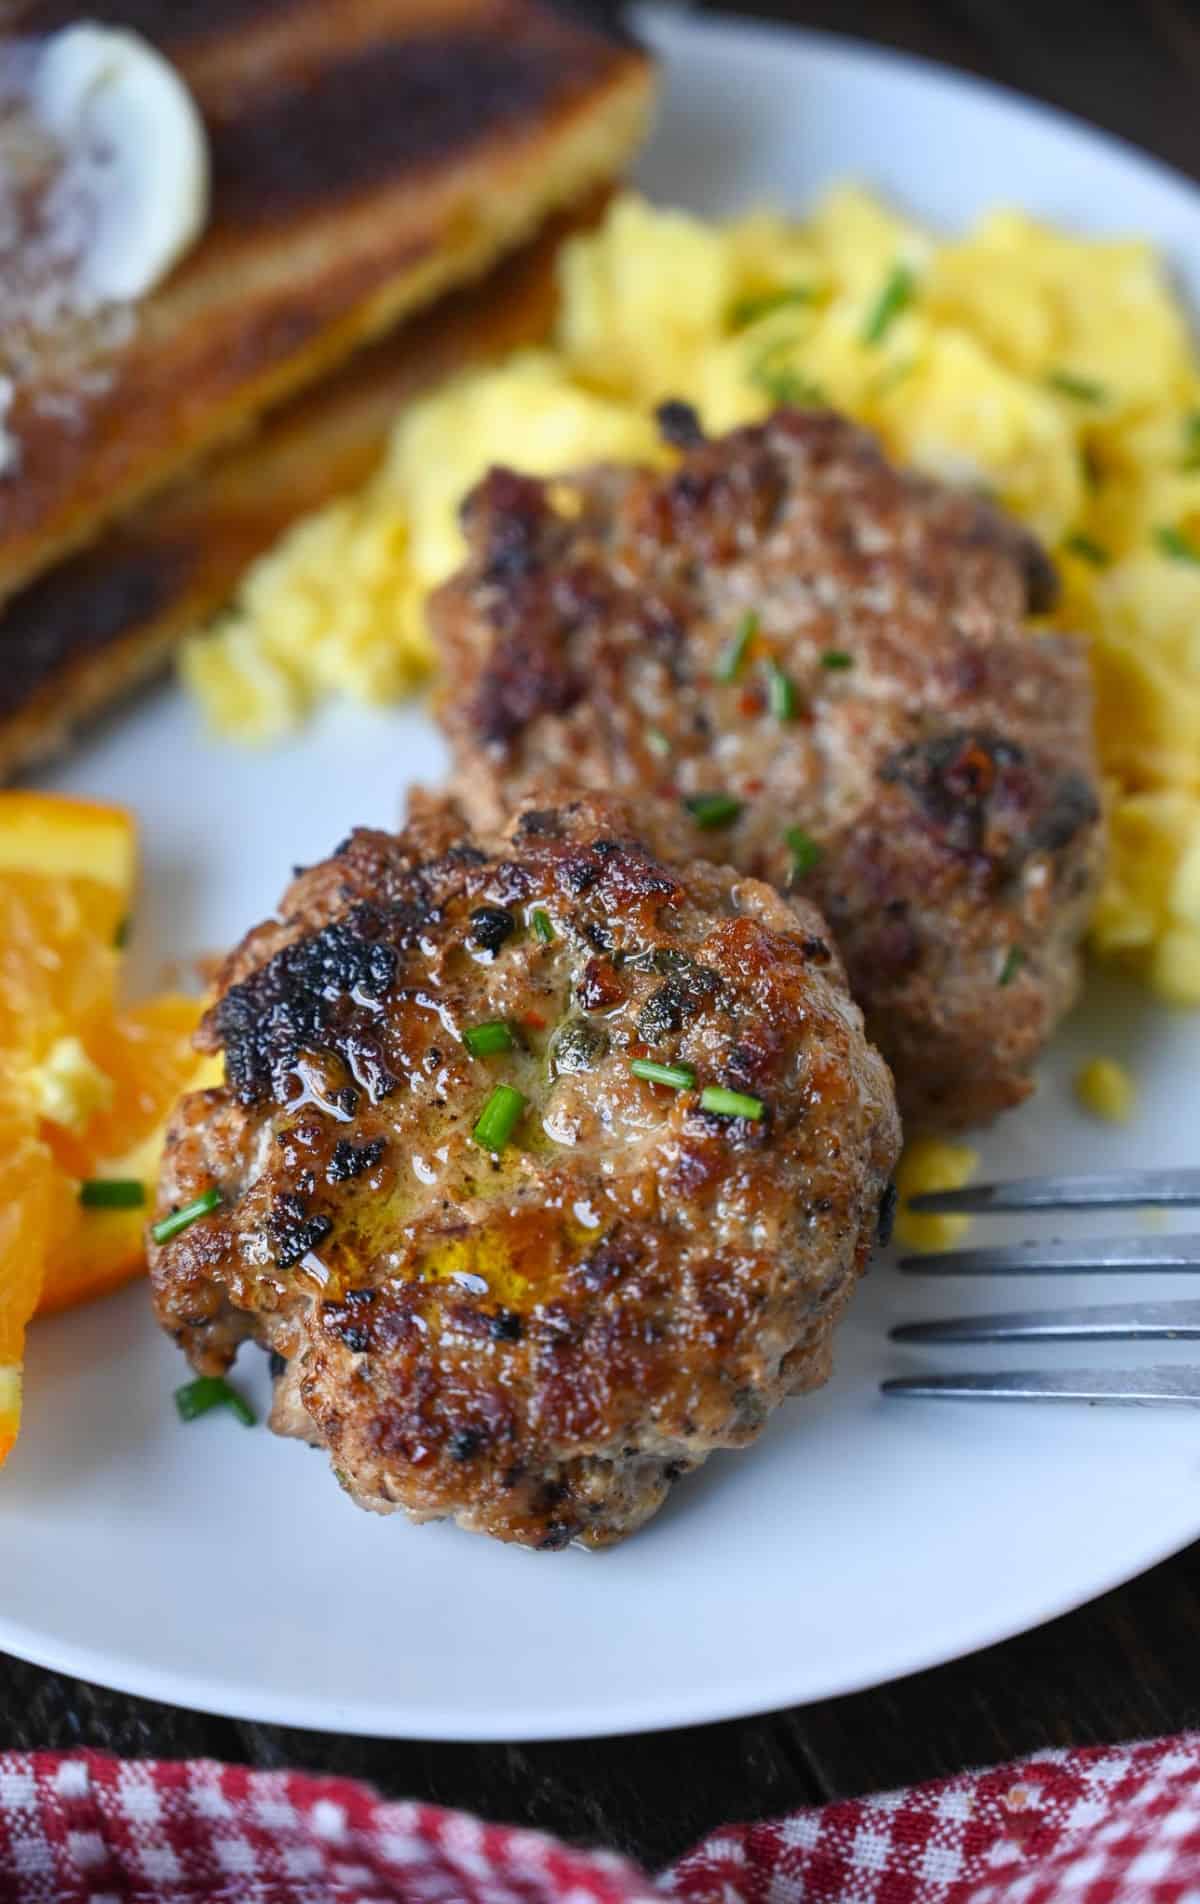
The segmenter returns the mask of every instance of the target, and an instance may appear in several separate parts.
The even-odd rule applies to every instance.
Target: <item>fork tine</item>
[[[1099,1208],[1144,1205],[1200,1205],[1200,1169],[1179,1169],[1023,1179],[1006,1183],[970,1185],[961,1189],[923,1193],[910,1198],[908,1207],[915,1212],[980,1214],[997,1211]]]
[[[1055,1371],[1020,1371],[973,1374],[948,1374],[886,1380],[881,1385],[882,1393],[904,1398],[1095,1401],[1136,1403],[1165,1402],[1200,1403],[1200,1368],[1162,1367],[1139,1369]]]
[[[1046,1310],[1028,1310],[909,1323],[894,1327],[889,1333],[893,1341],[930,1344],[1030,1340],[1103,1340],[1200,1339],[1200,1301],[1186,1300],[1079,1306]]]
[[[1061,1242],[1035,1243],[903,1257],[898,1266],[904,1273],[929,1276],[1073,1273],[1087,1271],[1179,1272],[1200,1269],[1200,1234],[1114,1239],[1082,1239],[1076,1243]]]

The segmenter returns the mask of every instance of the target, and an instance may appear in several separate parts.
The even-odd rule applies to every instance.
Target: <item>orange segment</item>
[[[0,874],[15,871],[35,872],[45,878],[84,877],[116,892],[127,907],[132,895],[136,876],[136,829],[133,817],[126,809],[62,796],[16,790],[0,793]]]
[[[74,915],[74,932],[84,930],[108,949],[131,909],[136,879],[136,830],[132,815],[126,809],[54,795],[19,791],[0,792],[0,886],[5,892],[41,890],[43,904],[68,905]]]
[[[12,1102],[0,1106],[0,1464],[11,1449],[19,1427],[21,1404],[21,1375],[26,1324],[34,1312],[41,1291],[45,1246],[51,1228],[55,1173],[49,1153],[37,1139]]]
[[[35,1065],[60,1033],[78,1030],[110,1011],[117,973],[117,958],[107,917],[98,932],[88,916],[90,902],[112,890],[85,881],[41,879],[26,872],[0,873],[0,1057]]]
[[[37,1307],[58,1308],[113,1287],[143,1266],[142,1229],[145,1209],[93,1210],[79,1204],[80,1180],[95,1177],[134,1179],[150,1186],[161,1150],[163,1122],[176,1095],[204,1071],[189,1042],[202,1007],[194,1000],[171,995],[121,1013],[116,1008],[119,927],[130,913],[137,867],[133,817],[121,809],[32,792],[0,792],[0,1462],[12,1446],[19,1423],[24,1326]]]
[[[93,1116],[81,1138],[47,1126],[45,1134],[62,1172],[71,1178],[69,1218],[50,1246],[39,1313],[51,1313],[109,1291],[145,1269],[144,1227],[161,1156],[166,1118],[180,1094],[218,1080],[221,1063],[198,1057],[190,1042],[203,1010],[202,1000],[168,993],[132,1008],[98,1029],[88,1042],[88,1052],[115,1085],[112,1106]],[[142,1182],[146,1192],[144,1207],[105,1209],[85,1208],[78,1201],[77,1182],[86,1178]]]
[[[86,1128],[86,1142],[92,1161],[120,1156],[163,1120],[199,1062],[191,1040],[205,1008],[203,999],[178,993],[164,993],[137,1004],[98,1028],[88,1043],[89,1054],[114,1081],[115,1095],[111,1110],[97,1115]]]

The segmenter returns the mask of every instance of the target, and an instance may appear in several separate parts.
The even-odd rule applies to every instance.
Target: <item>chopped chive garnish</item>
[[[700,1109],[720,1115],[758,1120],[763,1116],[764,1106],[762,1100],[752,1096],[717,1086],[704,1087],[700,1097]]]
[[[774,365],[761,359],[750,371],[751,381],[777,405],[791,405],[807,407],[819,407],[825,404],[825,393],[818,383],[790,367]]]
[[[145,1184],[141,1181],[133,1179],[105,1179],[86,1179],[80,1184],[79,1201],[83,1206],[91,1208],[125,1209],[143,1206],[146,1200]]]
[[[898,263],[891,272],[867,315],[862,332],[862,342],[868,346],[876,346],[882,342],[895,319],[902,313],[913,300],[916,287],[914,276],[906,265]]]
[[[491,1021],[466,1028],[463,1033],[463,1043],[472,1056],[483,1057],[511,1050],[514,1042],[510,1028],[505,1021]]]
[[[820,665],[824,668],[831,671],[839,671],[851,668],[854,664],[854,657],[846,651],[832,649],[824,652],[820,658]]]
[[[694,1069],[687,1065],[671,1065],[643,1059],[631,1060],[630,1069],[635,1076],[648,1081],[665,1085],[677,1090],[693,1089],[696,1081]]]
[[[1190,473],[1200,470],[1200,411],[1194,411],[1187,416],[1184,423],[1185,454],[1182,466],[1183,470]]]
[[[132,919],[127,915],[118,922],[115,929],[113,939],[113,945],[115,949],[124,950],[128,945],[132,928]]]
[[[730,322],[733,328],[741,329],[782,308],[811,301],[815,294],[813,288],[803,283],[754,295],[748,295],[735,303],[730,312]]]
[[[222,1377],[201,1377],[175,1391],[174,1398],[179,1417],[188,1424],[218,1407],[227,1407],[244,1426],[251,1427],[256,1426],[257,1418],[252,1408]]]
[[[646,745],[651,752],[660,757],[666,757],[671,752],[671,744],[666,735],[656,728],[648,728],[644,736]]]
[[[499,1085],[491,1094],[474,1127],[472,1134],[474,1141],[486,1150],[497,1152],[503,1148],[512,1134],[525,1109],[527,1099],[518,1091],[509,1085]]]
[[[544,944],[549,944],[554,942],[556,938],[556,932],[548,914],[544,909],[538,908],[532,913],[532,928],[537,938]]]
[[[733,823],[743,811],[743,802],[731,794],[717,792],[688,797],[683,803],[699,827],[704,830],[718,829]]]
[[[1084,532],[1073,532],[1064,539],[1063,548],[1096,567],[1107,567],[1112,559],[1108,549]]]
[[[786,721],[794,717],[796,709],[796,695],[794,683],[775,661],[771,660],[767,667],[768,707],[771,714],[779,720]]]
[[[723,682],[732,682],[737,678],[751,643],[759,631],[759,616],[753,611],[748,611],[744,616],[732,641],[723,652],[717,666],[717,678]]]
[[[194,1200],[168,1215],[153,1226],[151,1232],[152,1239],[157,1245],[168,1242],[194,1222],[216,1210],[222,1202],[221,1192],[213,1187]]]
[[[1014,944],[1007,951],[997,979],[998,985],[1002,987],[1009,985],[1013,980],[1025,961],[1025,953],[1022,945]]]
[[[1155,530],[1155,542],[1161,553],[1174,560],[1196,564],[1200,564],[1200,545],[1177,527],[1163,524]]]
[[[1106,402],[1108,393],[1105,386],[1100,383],[1064,370],[1054,370],[1047,375],[1045,380],[1048,386],[1060,393],[1082,403],[1096,404]]]
[[[792,827],[785,833],[785,840],[792,856],[792,872],[795,877],[801,877],[813,869],[822,857],[822,848],[802,827]]]

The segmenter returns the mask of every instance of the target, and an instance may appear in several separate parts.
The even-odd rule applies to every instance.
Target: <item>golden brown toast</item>
[[[179,639],[223,605],[248,565],[298,516],[360,485],[375,469],[402,404],[460,368],[498,356],[548,335],[557,305],[555,262],[561,241],[598,220],[608,194],[598,191],[578,211],[551,219],[537,239],[494,268],[483,282],[446,297],[384,339],[362,350],[335,376],[269,415],[256,432],[109,530],[104,537],[30,583],[0,608],[0,781],[57,751],[77,728],[159,669]]]
[[[532,234],[550,211],[570,204],[621,166],[646,124],[652,93],[651,64],[637,48],[539,0],[75,0],[26,0],[0,12],[7,30],[36,35],[79,17],[138,27],[159,45],[186,79],[207,124],[213,169],[213,210],[204,237],[165,283],[140,303],[134,336],[105,363],[111,379],[75,419],[37,413],[30,391],[19,387],[7,424],[22,448],[19,474],[0,482],[0,601],[285,396],[336,366],[357,346],[449,289],[475,277]]]

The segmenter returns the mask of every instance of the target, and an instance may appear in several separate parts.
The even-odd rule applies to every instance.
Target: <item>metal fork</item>
[[[1013,1342],[1200,1339],[1200,1298],[1012,1311],[899,1325],[889,1332],[893,1341],[923,1344]],[[1031,1179],[925,1194],[910,1200],[913,1212],[974,1215],[1034,1211],[1200,1206],[1200,1169],[1180,1169]],[[1200,1402],[1200,1368],[1164,1365],[1132,1369],[1028,1370],[896,1378],[881,1384],[885,1394],[923,1398],[1048,1399],[1123,1402]],[[1054,1275],[1087,1272],[1143,1274],[1200,1270],[1200,1234],[1189,1234],[981,1248],[901,1259],[901,1272],[927,1276]]]

